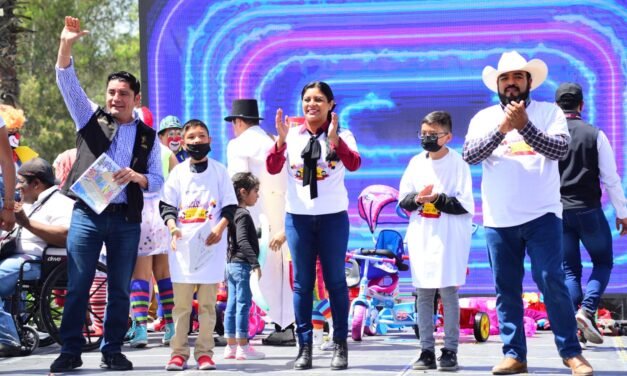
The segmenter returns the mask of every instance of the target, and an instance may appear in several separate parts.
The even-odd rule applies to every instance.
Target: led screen
[[[562,81],[576,81],[584,87],[585,107],[583,117],[606,132],[616,155],[619,174],[625,178],[626,75],[627,59],[625,51],[627,9],[622,1],[555,1],[545,0],[518,2],[488,1],[258,1],[157,0],[140,2],[144,96],[157,121],[170,114],[186,119],[199,118],[209,124],[212,135],[212,157],[226,163],[226,143],[233,136],[229,125],[222,120],[229,113],[231,101],[237,98],[257,98],[259,102],[263,128],[273,133],[276,108],[282,108],[288,115],[300,115],[300,91],[305,84],[314,80],[325,80],[334,90],[341,127],[350,129],[356,136],[363,161],[361,169],[347,175],[351,225],[350,248],[373,246],[373,234],[357,211],[357,197],[368,185],[383,184],[398,188],[401,175],[411,157],[421,151],[416,135],[421,117],[434,110],[446,110],[452,114],[454,139],[451,146],[460,151],[470,118],[479,110],[497,102],[498,98],[483,85],[480,72],[487,65],[495,66],[502,52],[515,49],[528,58],[540,58],[549,66],[549,78],[531,94],[535,100],[553,101],[555,89]],[[468,280],[461,293],[474,294],[494,294],[483,234],[480,191],[481,166],[472,166],[474,193],[478,210],[474,222],[479,226],[473,237]],[[608,293],[625,293],[627,285],[627,242],[613,229],[615,264]],[[384,210],[374,235],[382,228],[394,228],[404,233],[405,226],[392,205]],[[612,225],[615,211],[604,196],[604,210]],[[537,291],[528,271],[525,281],[525,290]],[[585,279],[589,273],[590,262],[584,251]]]

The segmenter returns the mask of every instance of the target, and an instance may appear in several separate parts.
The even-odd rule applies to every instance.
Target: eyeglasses
[[[431,133],[424,133],[424,135],[421,131],[417,131],[417,132],[419,139],[436,139],[436,140],[444,136],[448,135],[449,132]]]

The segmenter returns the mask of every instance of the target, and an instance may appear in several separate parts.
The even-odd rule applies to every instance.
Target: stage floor
[[[411,365],[417,358],[419,352],[418,342],[411,331],[388,334],[384,336],[368,337],[360,343],[349,340],[349,370],[337,371],[339,375],[347,376],[382,375],[408,375],[443,374],[437,371],[424,372],[411,370]],[[324,352],[316,349],[314,353],[314,369],[306,371],[296,371],[292,369],[293,361],[297,351],[295,347],[272,347],[262,346],[259,337],[252,341],[257,349],[266,353],[267,359],[255,361],[223,360],[223,348],[217,346],[215,359],[218,369],[212,375],[250,374],[275,375],[328,375],[331,352]],[[501,343],[498,336],[492,336],[486,343],[477,344],[472,336],[462,336],[458,357],[460,365],[459,375],[490,375],[490,368],[501,360]],[[605,344],[589,346],[584,355],[593,365],[596,375],[610,376],[627,375],[627,337],[605,337]],[[528,365],[530,374],[551,375],[570,375],[570,371],[563,366],[555,348],[552,333],[539,331],[534,337],[528,339],[529,354]],[[134,371],[126,372],[107,371],[106,375],[138,374],[161,375],[173,375],[163,369],[169,357],[169,349],[160,345],[161,334],[150,333],[150,343],[145,349],[131,349],[126,345],[124,351],[128,357],[134,364]],[[0,374],[23,375],[39,375],[48,373],[49,366],[61,349],[57,344],[49,347],[39,349],[29,357],[0,359]],[[83,375],[99,374],[103,371],[99,368],[100,352],[83,353],[84,365],[74,374]],[[183,374],[198,374],[192,361],[191,368]],[[436,346],[441,346],[441,340]]]

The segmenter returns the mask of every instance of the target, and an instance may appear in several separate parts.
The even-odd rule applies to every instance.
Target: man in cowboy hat
[[[582,120],[581,113],[584,104],[582,87],[578,84],[567,82],[560,85],[555,94],[556,103],[564,111],[571,136],[570,149],[564,159],[559,162],[564,223],[563,234],[564,269],[566,274],[566,284],[569,290],[574,308],[577,312],[576,317],[581,332],[579,339],[583,346],[588,341],[597,344],[603,343],[603,337],[596,324],[595,315],[601,298],[609,281],[613,263],[612,237],[610,228],[601,204],[601,182],[616,212],[616,227],[622,237],[627,233],[627,206],[620,176],[618,175],[613,151],[607,137],[603,131]],[[590,256],[592,263],[592,271],[583,295],[581,286],[582,268],[580,242],[583,243]]]
[[[592,375],[592,367],[581,355],[581,348],[577,339],[577,326],[562,267],[562,227],[558,160],[566,155],[570,138],[564,114],[556,104],[531,100],[530,93],[546,79],[548,71],[546,64],[538,58],[528,61],[515,51],[503,53],[496,68],[488,66],[482,71],[483,82],[492,91],[498,93],[501,103],[482,110],[471,119],[463,150],[463,158],[470,164],[482,163],[482,193],[483,217],[488,251],[496,289],[499,325],[505,359],[491,370],[495,375],[527,373],[527,353],[523,321],[522,287],[525,251],[529,254],[533,278],[542,293],[559,353],[567,367],[572,368],[572,375]]]
[[[286,169],[276,175],[272,175],[267,172],[265,163],[268,150],[274,146],[274,138],[259,126],[259,120],[264,120],[259,116],[258,105],[256,99],[238,99],[233,101],[231,112],[224,120],[232,123],[235,136],[227,145],[227,167],[230,175],[240,172],[250,172],[260,180],[259,200],[255,206],[249,209],[257,227],[261,224],[260,215],[264,215],[269,223],[269,244],[259,244],[263,248],[272,248],[271,252],[265,252],[265,259],[262,266],[263,277],[260,281],[260,289],[269,307],[268,315],[275,324],[277,330],[264,339],[264,345],[284,345],[295,346],[293,327],[289,326],[295,321],[292,302],[293,296],[289,281],[289,253],[285,239],[284,231],[286,179]]]

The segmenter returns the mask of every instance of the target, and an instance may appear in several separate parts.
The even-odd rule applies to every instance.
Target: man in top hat
[[[184,161],[188,156],[187,151],[182,146],[182,126],[180,120],[176,116],[170,115],[162,119],[159,125],[159,129],[158,134],[161,144],[166,145],[175,155],[179,163]]]
[[[267,172],[265,163],[268,150],[274,146],[274,138],[259,126],[259,120],[264,120],[259,115],[257,101],[253,99],[239,99],[233,101],[231,113],[224,120],[232,123],[235,136],[227,145],[227,167],[230,175],[240,172],[250,172],[260,180],[259,200],[255,206],[249,209],[257,227],[261,225],[260,216],[266,216],[270,229],[269,244],[260,244],[262,251],[260,258],[266,257],[262,264],[262,273],[263,277],[260,281],[260,289],[269,307],[268,315],[277,326],[277,330],[268,337],[264,344],[285,345],[296,345],[292,327],[283,332],[279,331],[294,322],[293,295],[289,281],[289,252],[284,233],[286,178],[286,169],[276,175],[272,175]],[[263,252],[264,249],[272,248],[272,251]]]
[[[44,250],[48,245],[56,247],[65,247],[74,202],[62,194],[57,187],[52,167],[48,162],[40,158],[35,158],[23,164],[18,171],[17,182],[17,189],[20,193],[22,201],[15,207],[16,227],[12,235],[16,240],[14,253],[7,255],[3,255],[0,261],[0,357],[20,355],[20,340],[16,330],[15,324],[10,314],[4,310],[3,298],[13,294],[18,280],[20,267],[27,260],[40,260]],[[39,278],[41,265],[36,263],[29,263],[24,268],[24,279],[31,280]]]
[[[627,234],[627,207],[621,180],[618,174],[613,152],[608,139],[603,131],[582,120],[581,114],[584,104],[581,86],[575,83],[562,83],[555,93],[555,101],[565,114],[571,138],[569,151],[559,163],[561,182],[561,200],[564,208],[563,215],[563,236],[564,270],[566,274],[566,282],[576,314],[577,323],[582,332],[579,337],[580,342],[585,344],[586,340],[596,344],[603,343],[603,337],[595,322],[595,315],[601,298],[609,281],[613,262],[612,237],[610,228],[601,206],[602,182],[616,212],[616,227],[621,236]],[[580,249],[580,242],[584,245],[590,256],[593,266],[584,295],[581,287],[582,267]]]
[[[592,375],[592,368],[581,355],[581,348],[577,339],[577,326],[562,267],[562,228],[558,160],[566,155],[570,138],[564,114],[554,103],[531,100],[530,92],[540,86],[547,77],[548,69],[545,63],[538,59],[528,61],[515,51],[503,53],[496,68],[485,67],[482,75],[484,84],[499,96],[500,103],[482,110],[472,118],[463,148],[463,158],[470,164],[482,163],[482,193],[483,215],[488,252],[496,289],[498,320],[505,358],[491,370],[495,375],[527,373],[527,352],[523,322],[522,284],[524,275],[525,249],[530,257],[533,278],[542,293],[558,350],[566,366],[572,369],[573,375]]]

